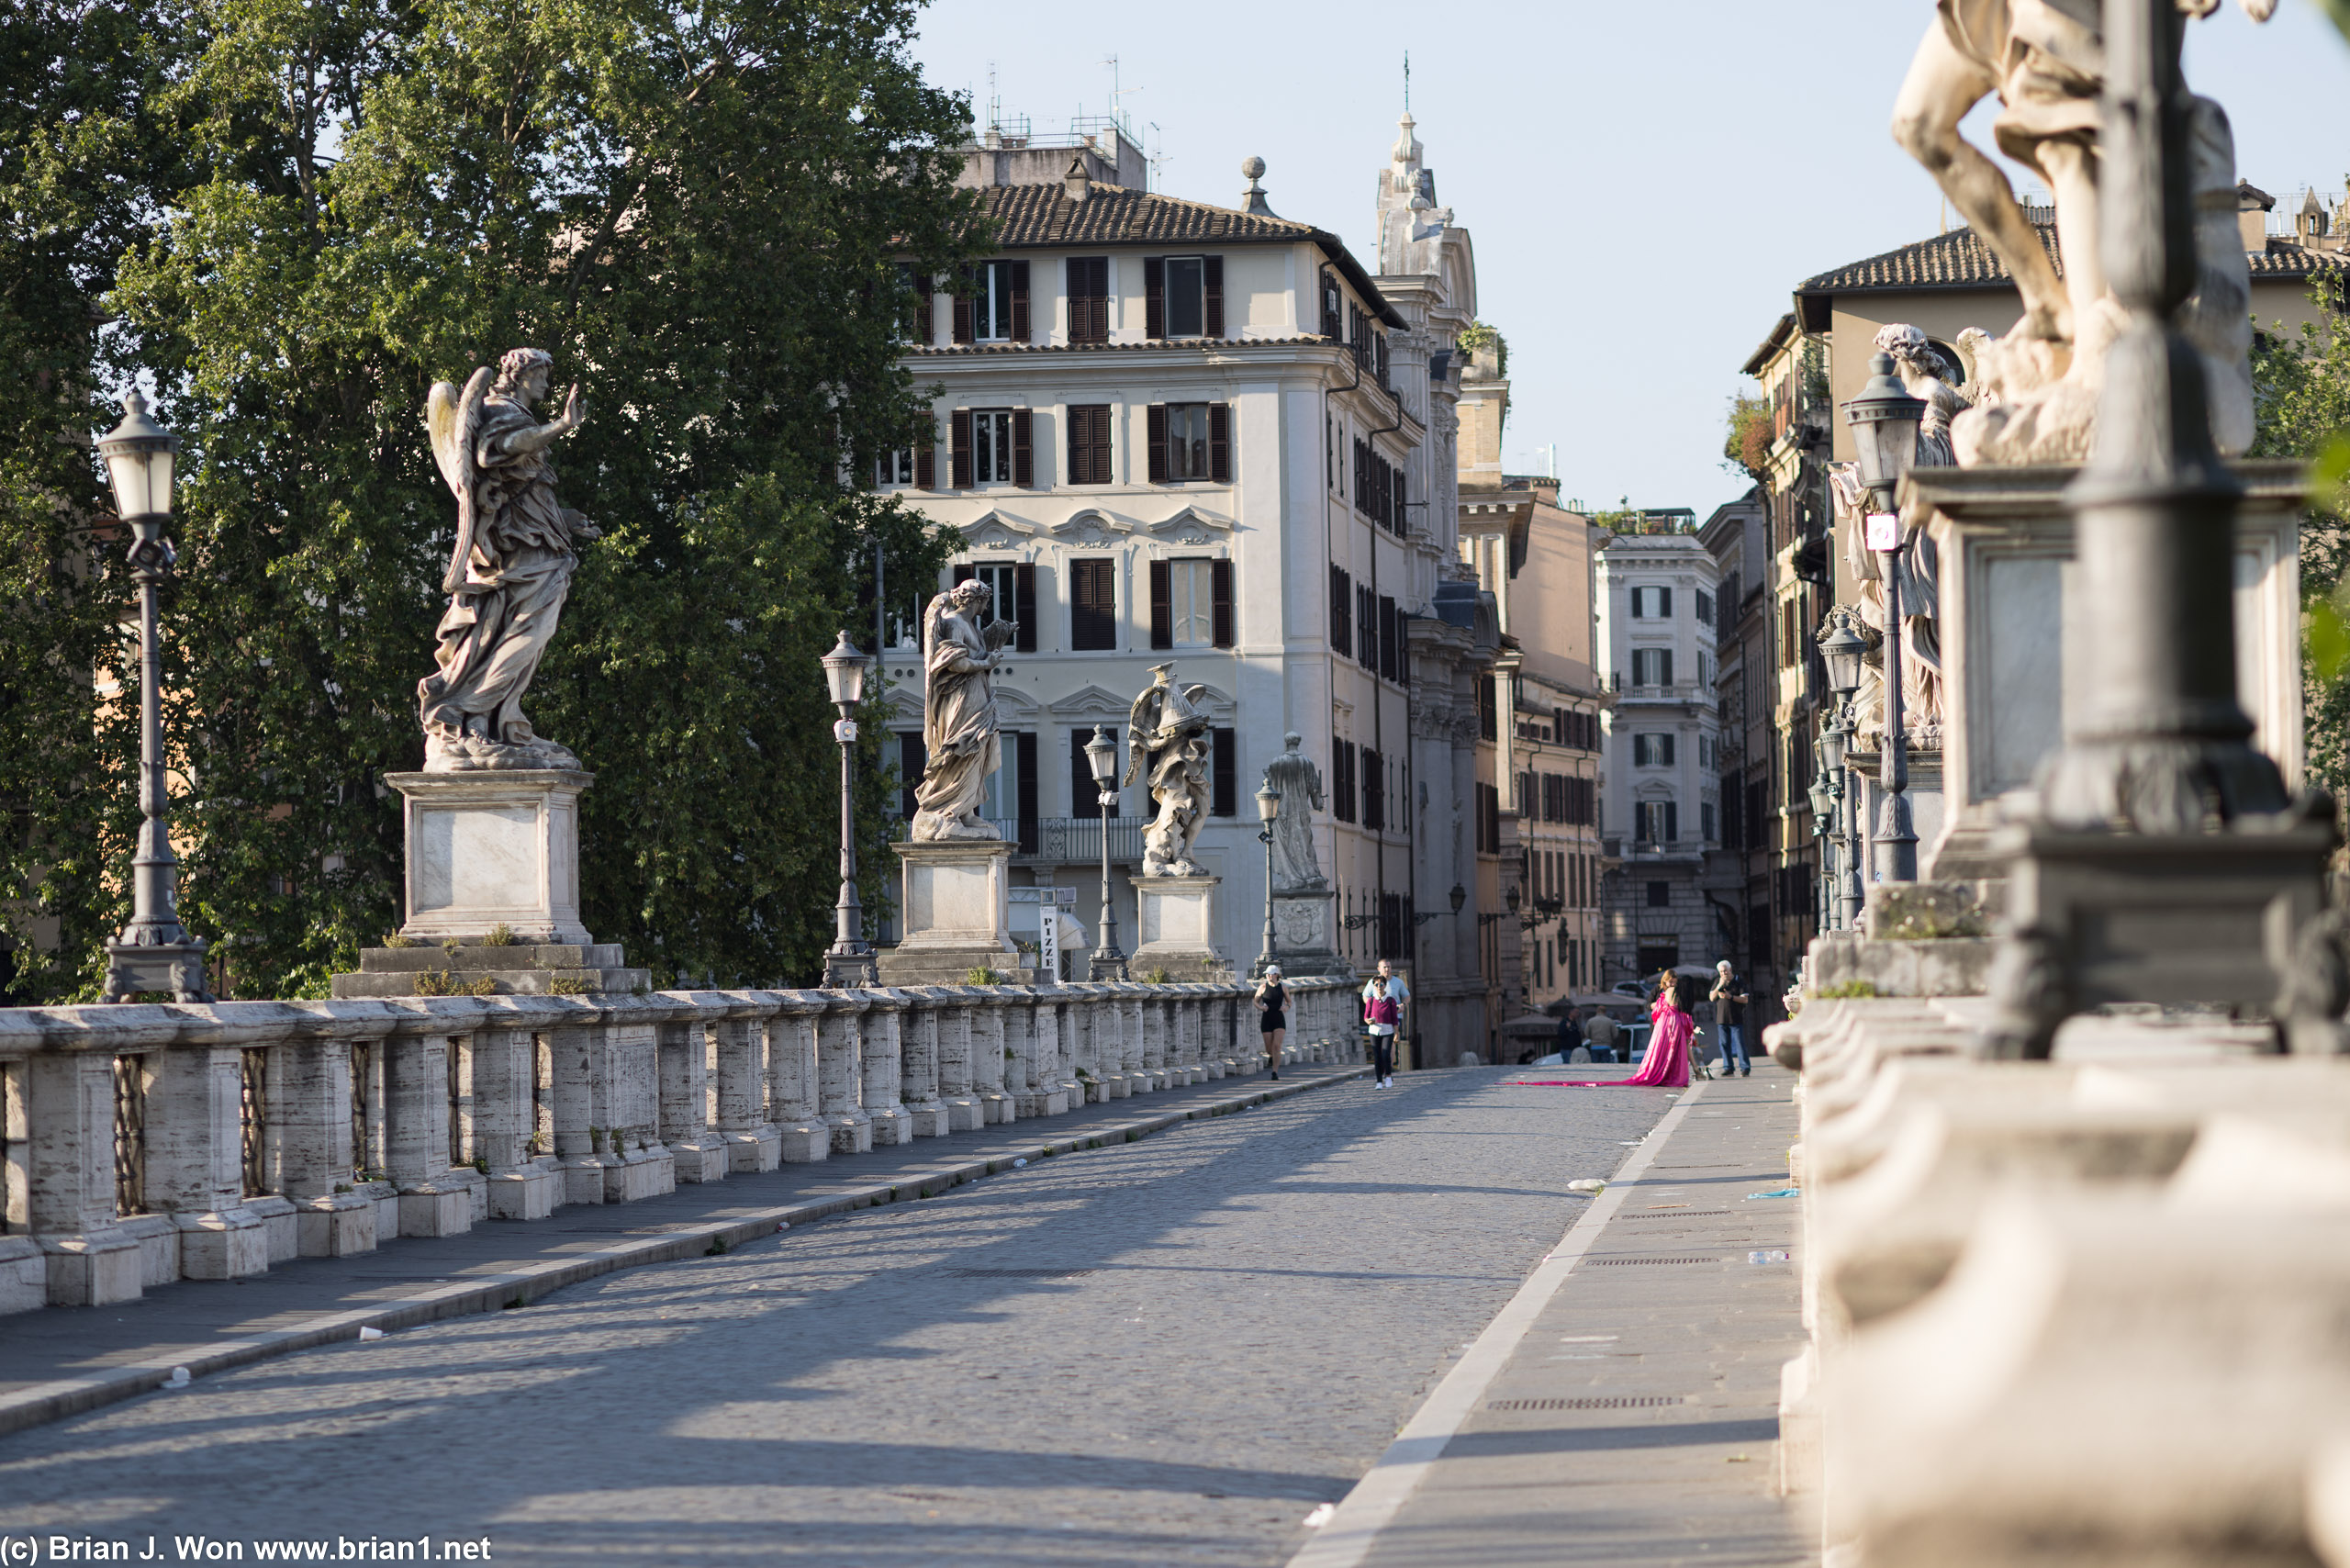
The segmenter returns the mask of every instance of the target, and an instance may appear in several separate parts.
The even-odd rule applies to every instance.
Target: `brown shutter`
[[[1148,446],[1148,482],[1158,485],[1168,482],[1169,466],[1167,409],[1165,405],[1149,405],[1147,411],[1147,429]]]
[[[1017,623],[1015,652],[1036,652],[1035,567],[1030,562],[1015,565],[1013,617]]]
[[[968,291],[973,282],[971,271],[967,268],[961,273],[963,290],[956,294],[953,300],[952,342],[957,344],[968,344],[974,341],[974,301]]]
[[[1204,335],[1214,340],[1225,337],[1223,283],[1223,260],[1219,255],[1203,258],[1203,320]]]
[[[1089,485],[1102,482],[1094,465],[1094,419],[1097,412],[1105,411],[1095,406],[1071,406],[1067,409],[1066,482],[1072,485]]]
[[[1233,564],[1228,558],[1213,561],[1211,567],[1213,615],[1213,643],[1218,648],[1229,648],[1235,646],[1234,580]]]
[[[1035,487],[1033,452],[1033,411],[1025,408],[1013,410],[1013,453],[1014,483],[1021,487]]]
[[[1230,439],[1230,409],[1228,404],[1217,403],[1209,405],[1209,477],[1214,484],[1231,484]]]
[[[1108,342],[1107,293],[1108,258],[1072,258],[1069,262],[1069,339],[1071,343],[1100,343]]]
[[[1010,263],[1011,284],[1011,340],[1016,343],[1028,343],[1031,340],[1030,315],[1030,262],[1020,260]]]
[[[1021,853],[1032,855],[1037,853],[1040,835],[1037,746],[1035,733],[1024,731],[1014,733],[1015,791],[1017,829]]]
[[[1145,258],[1146,302],[1146,336],[1152,340],[1164,339],[1166,332],[1165,266],[1163,257]]]
[[[1150,646],[1154,649],[1172,648],[1171,580],[1169,563],[1163,560],[1154,560],[1148,563],[1148,577],[1150,602]]]
[[[916,487],[924,490],[934,490],[936,487],[935,463],[936,430],[934,415],[921,420],[917,428],[914,453]]]
[[[958,408],[950,414],[951,451],[950,487],[957,489],[969,488],[974,483],[973,442],[973,423],[971,410]]]
[[[1238,788],[1237,732],[1229,728],[1215,728],[1211,731],[1212,751],[1212,789],[1211,815],[1222,817],[1233,817],[1237,815]]]

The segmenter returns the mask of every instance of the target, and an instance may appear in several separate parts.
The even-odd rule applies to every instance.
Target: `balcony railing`
[[[1014,844],[1014,860],[1058,864],[1099,864],[1102,858],[1103,821],[1100,817],[1041,818],[990,820],[1006,841]],[[1139,863],[1143,853],[1142,833],[1147,819],[1136,817],[1108,818],[1110,859],[1114,863]]]

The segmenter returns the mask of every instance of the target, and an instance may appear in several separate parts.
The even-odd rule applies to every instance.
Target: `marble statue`
[[[520,347],[503,354],[496,372],[477,367],[462,391],[447,381],[434,384],[427,397],[426,420],[436,460],[458,503],[458,533],[442,588],[452,597],[437,630],[436,671],[419,685],[420,714],[427,743],[426,772],[492,768],[578,768],[569,750],[538,736],[520,704],[552,639],[578,560],[573,546],[600,536],[585,516],[558,503],[548,448],[584,424],[588,410],[575,383],[560,417],[542,424],[532,408],[547,392],[553,356],[541,350]]]
[[[1264,787],[1279,794],[1281,800],[1272,823],[1273,888],[1276,893],[1322,891],[1328,884],[1320,868],[1312,833],[1312,812],[1324,809],[1323,779],[1318,768],[1301,753],[1302,736],[1294,732],[1285,734],[1285,751],[1266,767]]]
[[[1000,722],[990,680],[1004,645],[1016,634],[1013,622],[990,619],[993,592],[984,581],[974,577],[931,599],[923,617],[925,768],[916,792],[917,810],[910,832],[913,842],[1000,838],[998,830],[979,815],[989,778],[1001,767]]]
[[[1940,0],[1900,91],[1892,126],[1897,140],[1932,174],[1949,199],[2009,271],[2023,299],[2024,318],[2007,336],[1973,346],[1973,406],[1952,421],[1954,455],[1960,465],[2079,462],[2088,454],[2107,351],[2121,329],[2122,312],[2108,287],[2098,226],[2100,101],[2106,77],[2100,0]],[[2191,98],[2192,174],[2198,214],[2196,296],[2183,308],[2181,326],[2204,360],[2215,442],[2224,454],[2241,453],[2252,441],[2248,266],[2237,227],[2232,135],[2220,105]],[[2040,174],[2053,195],[2062,277],[1999,168],[1959,133],[1962,120],[1977,103],[1996,95],[2003,106],[1992,131],[2000,151]],[[2266,20],[2276,0],[2239,0],[2255,20]],[[2182,12],[2208,16],[2218,0],[2177,0]]]
[[[1158,810],[1144,831],[1144,877],[1208,875],[1193,857],[1193,849],[1212,803],[1212,788],[1206,768],[1210,745],[1208,717],[1194,705],[1204,687],[1178,688],[1171,679],[1172,663],[1152,666],[1153,684],[1137,698],[1130,710],[1128,736],[1129,766],[1121,786],[1130,786],[1147,772],[1148,790]]]
[[[1943,714],[1942,673],[1939,632],[1938,544],[1932,528],[1919,531],[1905,552],[1883,554],[1866,548],[1863,520],[1870,505],[1854,464],[1831,464],[1829,474],[1836,526],[1844,547],[1848,569],[1859,587],[1854,609],[1874,655],[1881,648],[1886,620],[1886,571],[1898,571],[1902,617],[1902,694],[1904,727],[1915,745],[1937,745]],[[1886,725],[1882,655],[1864,666],[1863,683],[1852,700],[1857,730],[1881,737]]]

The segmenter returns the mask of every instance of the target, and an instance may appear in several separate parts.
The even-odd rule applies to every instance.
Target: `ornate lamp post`
[[[856,855],[852,789],[856,723],[851,715],[861,700],[865,669],[869,661],[851,644],[841,631],[834,648],[822,658],[831,696],[840,714],[834,730],[841,750],[840,799],[841,887],[836,905],[836,939],[825,955],[825,985],[838,989],[878,983],[875,950],[863,939],[861,905],[856,885]]]
[[[1826,733],[1823,729],[1820,750],[1820,765],[1807,791],[1815,836],[1820,843],[1823,873],[1815,914],[1822,929],[1835,929],[1841,848],[1836,830],[1839,826],[1841,790],[1837,780],[1826,763]]]
[[[1089,965],[1089,979],[1094,981],[1125,980],[1128,960],[1118,945],[1111,877],[1110,834],[1112,819],[1111,812],[1115,803],[1116,747],[1106,727],[1098,726],[1084,748],[1091,772],[1097,785],[1102,842],[1101,935]]]
[[[1851,627],[1848,616],[1841,612],[1832,617],[1830,631],[1818,642],[1830,688],[1838,699],[1837,709],[1821,735],[1822,757],[1835,784],[1840,803],[1837,832],[1843,846],[1838,890],[1841,904],[1840,929],[1856,928],[1864,899],[1860,870],[1861,855],[1858,791],[1845,784],[1844,769],[1852,731],[1851,702],[1861,683],[1865,644]]]
[[[102,990],[108,1002],[126,1002],[136,992],[169,990],[179,1002],[210,1001],[205,972],[205,944],[184,930],[174,910],[176,863],[170,838],[161,722],[158,590],[177,558],[165,532],[170,520],[178,437],[150,419],[144,398],[134,388],[123,399],[127,413],[120,425],[99,440],[119,516],[134,533],[126,556],[140,590],[141,722],[140,805],[143,818],[133,862],[134,913],[130,922],[106,947],[108,962]]]
[[[1877,509],[1866,521],[1868,548],[1885,557],[1883,576],[1886,587],[1885,687],[1886,695],[1885,740],[1880,761],[1880,782],[1885,794],[1876,836],[1876,880],[1900,882],[1916,880],[1916,837],[1907,796],[1907,752],[1902,704],[1900,579],[1907,566],[1906,533],[1895,508],[1895,489],[1915,462],[1918,430],[1926,409],[1925,401],[1909,396],[1895,375],[1891,355],[1873,355],[1871,378],[1858,396],[1842,406],[1852,431],[1860,476]]]
[[[1274,916],[1273,888],[1273,826],[1281,798],[1281,794],[1268,783],[1254,793],[1261,826],[1258,836],[1265,847],[1266,890],[1265,897],[1265,922],[1262,949],[1254,972],[1259,977],[1277,961],[1277,941]]]

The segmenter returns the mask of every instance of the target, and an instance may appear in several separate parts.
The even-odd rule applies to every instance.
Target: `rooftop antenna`
[[[1408,50],[1404,52],[1404,111],[1407,116],[1410,111],[1409,98],[1410,87],[1410,68]]]
[[[1158,122],[1149,122],[1150,141],[1146,155],[1148,171],[1148,189],[1156,190],[1162,187],[1161,168],[1166,160]]]

